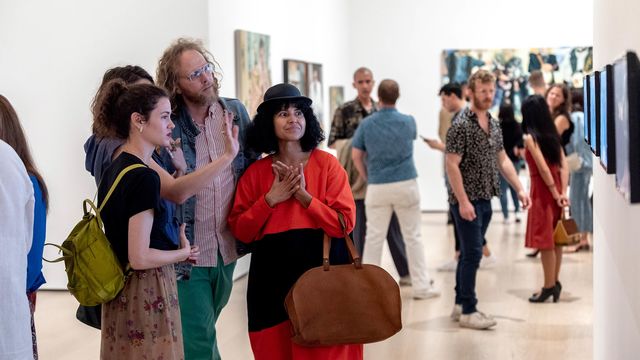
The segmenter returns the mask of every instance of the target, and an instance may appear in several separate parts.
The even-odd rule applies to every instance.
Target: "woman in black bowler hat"
[[[255,359],[363,359],[363,348],[361,344],[324,347],[302,347],[291,342],[291,327],[284,305],[285,298],[290,288],[305,271],[322,264],[322,244],[324,233],[332,237],[343,237],[343,229],[338,219],[338,212],[344,216],[347,232],[351,232],[355,222],[355,205],[345,171],[334,156],[315,148],[324,138],[320,125],[311,107],[312,100],[300,94],[295,85],[279,84],[268,89],[247,134],[247,146],[258,153],[269,155],[249,166],[239,182],[233,207],[229,216],[229,224],[232,232],[241,242],[252,243],[253,249],[248,284],[247,298],[250,340]]]

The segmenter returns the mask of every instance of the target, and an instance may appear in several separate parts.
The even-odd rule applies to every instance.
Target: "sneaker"
[[[487,329],[496,325],[497,323],[494,318],[490,316],[478,311],[468,314],[461,314],[459,321],[460,327],[473,329],[480,330]]]
[[[481,268],[485,269],[494,267],[497,262],[497,258],[492,252],[489,256],[485,256],[481,259],[480,268]]]
[[[410,275],[408,275],[400,277],[399,281],[399,285],[402,286],[411,286],[412,284],[412,283]]]
[[[451,320],[455,322],[458,322],[462,313],[462,305],[458,304],[454,304],[453,310],[452,311],[450,315]]]
[[[451,272],[456,271],[458,260],[456,259],[454,259],[442,265],[437,268],[437,271],[442,272]]]
[[[440,291],[437,290],[432,286],[428,288],[423,290],[414,290],[413,295],[413,299],[420,300],[432,298],[440,296]]]

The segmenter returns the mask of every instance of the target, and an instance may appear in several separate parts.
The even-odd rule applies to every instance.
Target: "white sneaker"
[[[480,268],[486,269],[487,268],[491,268],[495,266],[497,262],[497,258],[492,252],[489,256],[485,256],[481,259]]]
[[[458,260],[456,259],[454,259],[442,265],[437,268],[437,271],[442,272],[452,272],[456,271]]]
[[[468,314],[463,314],[460,316],[459,323],[460,327],[473,329],[480,330],[487,329],[496,325],[497,323],[494,318],[490,316],[478,311]]]
[[[451,320],[455,322],[458,322],[462,313],[462,305],[458,304],[454,304],[453,310],[452,311],[450,315]]]
[[[399,285],[402,286],[411,286],[412,284],[412,283],[410,275],[408,275],[400,277],[399,281]]]
[[[440,291],[437,290],[432,286],[428,288],[423,290],[414,290],[413,295],[413,299],[420,300],[432,298],[440,296]]]

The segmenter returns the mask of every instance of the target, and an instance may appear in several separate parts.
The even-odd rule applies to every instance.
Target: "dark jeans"
[[[465,220],[461,217],[458,204],[452,205],[452,212],[460,240],[460,256],[456,272],[456,285],[455,289],[456,293],[455,304],[462,304],[462,314],[469,314],[477,311],[476,307],[477,301],[475,290],[476,275],[482,256],[482,252],[483,240],[490,222],[492,214],[491,202],[488,200],[477,200],[472,202],[476,215],[476,219],[472,221]]]
[[[404,241],[396,214],[393,212],[390,222],[387,236],[387,240],[392,258],[398,273],[401,277],[409,275],[408,265]],[[366,228],[366,217],[364,199],[360,200],[355,200],[356,208],[356,223],[353,232],[353,240],[360,255],[362,256],[365,242]]]
[[[457,228],[454,222],[454,228],[453,226],[454,233],[455,247],[455,251],[458,252],[460,251],[460,241],[458,232]],[[453,219],[452,205],[450,203],[449,208],[449,216]],[[485,237],[484,239],[483,237],[483,241],[482,245],[485,246],[487,242]]]

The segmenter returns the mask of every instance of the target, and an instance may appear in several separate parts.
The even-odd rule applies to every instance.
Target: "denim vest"
[[[236,183],[244,171],[257,157],[254,153],[245,147],[246,129],[250,122],[249,116],[245,108],[239,100],[227,98],[220,98],[220,103],[223,108],[233,112],[234,116],[233,123],[238,126],[239,130],[238,138],[239,140],[239,152],[233,161],[234,175]],[[175,127],[172,132],[173,139],[181,138],[181,145],[187,165],[186,174],[190,173],[196,170],[196,137],[200,132],[187,110],[186,106],[179,106],[172,116]],[[194,196],[178,206],[176,215],[179,222],[186,224],[185,234],[192,245],[194,242],[194,233],[195,215],[196,197]],[[170,159],[166,159],[168,164],[170,164]]]

